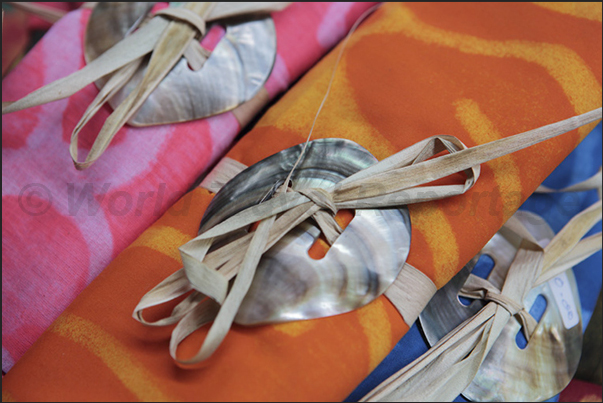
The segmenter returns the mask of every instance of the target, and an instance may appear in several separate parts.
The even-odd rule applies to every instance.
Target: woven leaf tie
[[[329,210],[334,214],[336,214],[338,210],[333,199],[332,194],[324,189],[320,188],[310,188],[308,189],[303,189],[296,192],[300,193],[307,197],[318,206],[322,209]]]
[[[102,155],[115,135],[140,108],[148,97],[182,57],[186,49],[198,33],[203,34],[206,29],[205,21],[215,6],[215,3],[186,3],[184,7],[161,13],[163,17],[174,18],[163,31],[153,48],[151,56],[144,77],[136,87],[113,112],[106,120],[91,149],[84,162],[77,162],[77,137],[74,145],[73,140],[70,148],[76,169],[84,169],[88,167]],[[111,90],[116,91],[122,88],[134,72],[128,74],[128,79],[122,80]],[[129,64],[116,71],[115,76],[123,75]],[[100,101],[103,103],[107,101],[108,97]]]
[[[533,333],[538,323],[529,313],[525,308],[523,304],[515,300],[510,298],[504,294],[491,283],[487,280],[481,278],[471,274],[458,295],[468,298],[494,302],[509,312],[510,316],[515,316],[521,323],[524,334],[528,340]]]
[[[480,366],[512,315],[519,314],[527,340],[535,328],[530,315],[524,310],[521,303],[532,288],[555,277],[571,267],[568,263],[576,264],[601,249],[601,233],[582,238],[601,220],[603,202],[599,200],[570,220],[543,249],[523,225],[513,215],[500,230],[521,244],[510,267],[501,292],[485,280],[471,275],[459,295],[471,298],[488,298],[494,303],[485,305],[476,315],[460,324],[420,357],[391,376],[361,399],[361,401],[451,401],[463,391],[473,380]],[[509,304],[506,298],[517,302]]]
[[[174,8],[170,7],[157,11],[154,16],[163,16],[185,22],[189,24],[195,28],[199,31],[201,37],[205,35],[206,31],[206,22],[202,16],[186,8]],[[213,7],[211,7],[203,14],[208,14]]]
[[[454,137],[445,135],[428,138],[342,180],[328,189],[313,189],[290,191],[286,185],[281,186],[274,197],[243,210],[216,224],[179,248],[184,267],[148,292],[134,309],[133,317],[146,324],[163,325],[179,322],[172,334],[170,352],[175,361],[184,366],[195,365],[209,358],[223,341],[252,282],[261,256],[291,230],[309,217],[321,220],[321,214],[334,222],[332,214],[341,209],[385,208],[461,195],[471,188],[479,178],[480,164],[528,147],[601,119],[602,109],[597,109],[562,121],[470,148]],[[488,351],[488,343],[495,340],[503,324],[513,315],[519,315],[527,332],[534,328],[522,305],[509,301],[523,301],[525,295],[533,286],[544,280],[539,274],[553,275],[577,256],[585,256],[589,252],[578,246],[583,242],[591,249],[592,240],[579,241],[584,234],[571,232],[569,238],[563,229],[544,250],[529,235],[521,244],[501,292],[487,287],[481,294],[496,303],[487,306],[468,324],[477,327],[464,331],[470,333],[462,348],[449,351],[454,355],[446,364],[453,364],[458,359],[462,360],[461,366],[470,365],[476,370]],[[214,320],[196,355],[188,360],[180,360],[176,354],[177,345],[187,336],[202,326],[208,325]],[[179,297],[192,290],[194,296],[186,299],[169,316],[153,324],[144,321],[141,311]],[[422,296],[412,295],[417,301],[408,311],[405,303],[396,304],[403,318],[411,318],[410,326],[433,292]],[[215,240],[258,222],[258,229],[209,252]],[[466,176],[464,183],[438,185],[429,183],[462,171]],[[380,398],[400,386],[396,382],[389,388],[387,384],[365,398]],[[446,339],[433,348],[432,359],[456,340]],[[600,220],[600,203],[580,216]],[[442,367],[431,374],[435,377],[456,373],[456,368]],[[418,365],[410,374],[403,375],[403,383],[414,373],[425,369]],[[528,232],[522,226],[516,225],[519,236]],[[338,234],[336,228],[327,239],[331,242]],[[402,274],[413,272],[405,265]],[[484,341],[475,349],[476,338]],[[469,383],[473,376],[464,372]],[[404,283],[393,290],[404,290]],[[428,277],[415,274],[416,280]],[[497,330],[489,333],[494,323]],[[560,262],[555,271],[550,268]],[[563,248],[553,246],[562,242]],[[450,153],[438,156],[443,150]],[[514,223],[510,219],[506,227]]]
[[[317,206],[322,209],[314,213],[313,217],[330,245],[333,245],[337,238],[343,231],[343,230],[335,220],[333,216],[337,214],[338,210],[331,193],[321,188],[300,189],[297,192],[307,197]]]
[[[192,69],[196,71],[200,69],[211,55],[211,51],[204,48],[199,44],[199,40],[205,36],[207,32],[207,27],[205,19],[198,14],[186,8],[177,8],[169,7],[156,12],[154,16],[163,16],[169,19],[173,19],[187,23],[198,31],[198,35],[190,41],[184,51],[183,55],[187,60]],[[211,12],[212,6],[208,12]]]
[[[149,96],[184,55],[193,70],[199,70],[212,53],[199,45],[199,39],[206,34],[206,22],[223,18],[254,14],[263,14],[284,9],[289,3],[284,2],[246,3],[187,2],[181,7],[170,7],[158,12],[146,23],[120,41],[86,66],[68,76],[52,82],[16,101],[2,103],[2,114],[10,113],[66,98],[105,76],[112,75],[89,106],[71,134],[70,153],[75,166],[79,171],[88,168],[103,154],[118,131],[138,112]],[[143,60],[150,52],[151,57],[142,80],[106,120],[96,138],[85,160],[78,162],[78,135],[81,130],[103,106],[110,99],[129,82],[138,70]]]

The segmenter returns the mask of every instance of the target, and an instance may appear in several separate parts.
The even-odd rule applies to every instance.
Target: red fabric
[[[559,394],[559,402],[602,402],[602,386],[595,384],[575,379],[573,379],[565,389]]]

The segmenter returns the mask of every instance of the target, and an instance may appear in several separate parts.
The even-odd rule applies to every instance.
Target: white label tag
[[[563,273],[548,281],[554,296],[555,301],[560,311],[565,328],[569,329],[575,326],[579,323],[579,317],[566,273]]]

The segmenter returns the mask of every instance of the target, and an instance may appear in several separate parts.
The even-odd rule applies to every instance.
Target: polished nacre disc
[[[311,218],[296,227],[264,254],[258,266],[255,277],[235,319],[236,323],[250,325],[319,318],[351,311],[369,303],[382,294],[394,281],[405,262],[409,251],[411,230],[407,207],[380,209],[357,209],[355,216],[321,260],[314,260],[307,252],[321,233]],[[270,196],[286,179],[301,151],[302,144],[280,152],[259,162],[243,171],[226,184],[215,196],[202,219],[200,233],[242,210],[256,204]],[[292,190],[317,187],[326,189],[358,171],[378,162],[366,149],[351,141],[340,139],[321,139],[310,142],[302,162],[296,169],[292,178]]]
[[[518,346],[516,339],[521,326],[515,318],[511,318],[492,347],[471,384],[461,394],[471,401],[541,401],[551,398],[563,390],[571,380],[578,366],[582,347],[582,330],[580,302],[575,278],[571,269],[561,275],[532,289],[524,300],[524,306],[529,311],[539,295],[545,297],[547,306],[530,340],[523,349]],[[495,264],[487,280],[502,290],[504,279],[517,251],[515,243],[498,232],[484,247],[450,282],[436,293],[419,317],[421,329],[431,347],[461,323],[474,315],[486,304],[476,299],[467,306],[460,302],[458,294],[480,257],[486,255],[492,258]],[[554,232],[541,217],[526,211],[517,211],[516,216],[543,247],[554,237]],[[562,318],[562,309],[569,309],[574,316],[570,322]],[[565,294],[565,300],[560,299],[560,288]]]
[[[141,126],[180,122],[198,119],[228,111],[249,100],[258,92],[270,75],[276,56],[276,36],[274,24],[271,17],[247,17],[220,21],[226,32],[200,70],[194,71],[189,67],[186,59],[182,58],[151,94],[138,111],[128,122],[130,125]],[[110,2],[97,4],[93,10],[86,29],[84,45],[85,60],[89,63],[125,37],[129,30],[143,19],[150,11],[154,3],[132,2]],[[147,61],[146,60],[128,83],[108,101],[111,106],[115,109],[141,81],[146,69]],[[101,89],[110,77],[106,76],[95,83]]]

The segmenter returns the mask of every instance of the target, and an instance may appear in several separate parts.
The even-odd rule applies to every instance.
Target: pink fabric
[[[126,127],[121,130],[103,156],[86,171],[75,171],[68,150],[70,133],[97,91],[92,84],[70,98],[3,116],[2,126],[2,368],[7,371],[75,297],[123,249],[131,243],[194,183],[195,179],[223,154],[241,129],[231,112],[199,121],[143,128]],[[296,3],[274,15],[278,45],[276,64],[265,86],[272,97],[283,91],[345,35],[357,17],[374,3]],[[82,38],[90,10],[76,10],[61,19],[3,81],[2,96],[4,101],[15,100],[40,87],[83,67]],[[80,155],[86,154],[96,133],[111,110],[106,106],[80,134]]]
[[[43,6],[57,9],[58,10],[68,12],[76,9],[80,7],[85,3],[81,2],[32,2]],[[31,30],[48,30],[52,24],[45,20],[33,14],[29,15],[28,22],[28,28]]]

